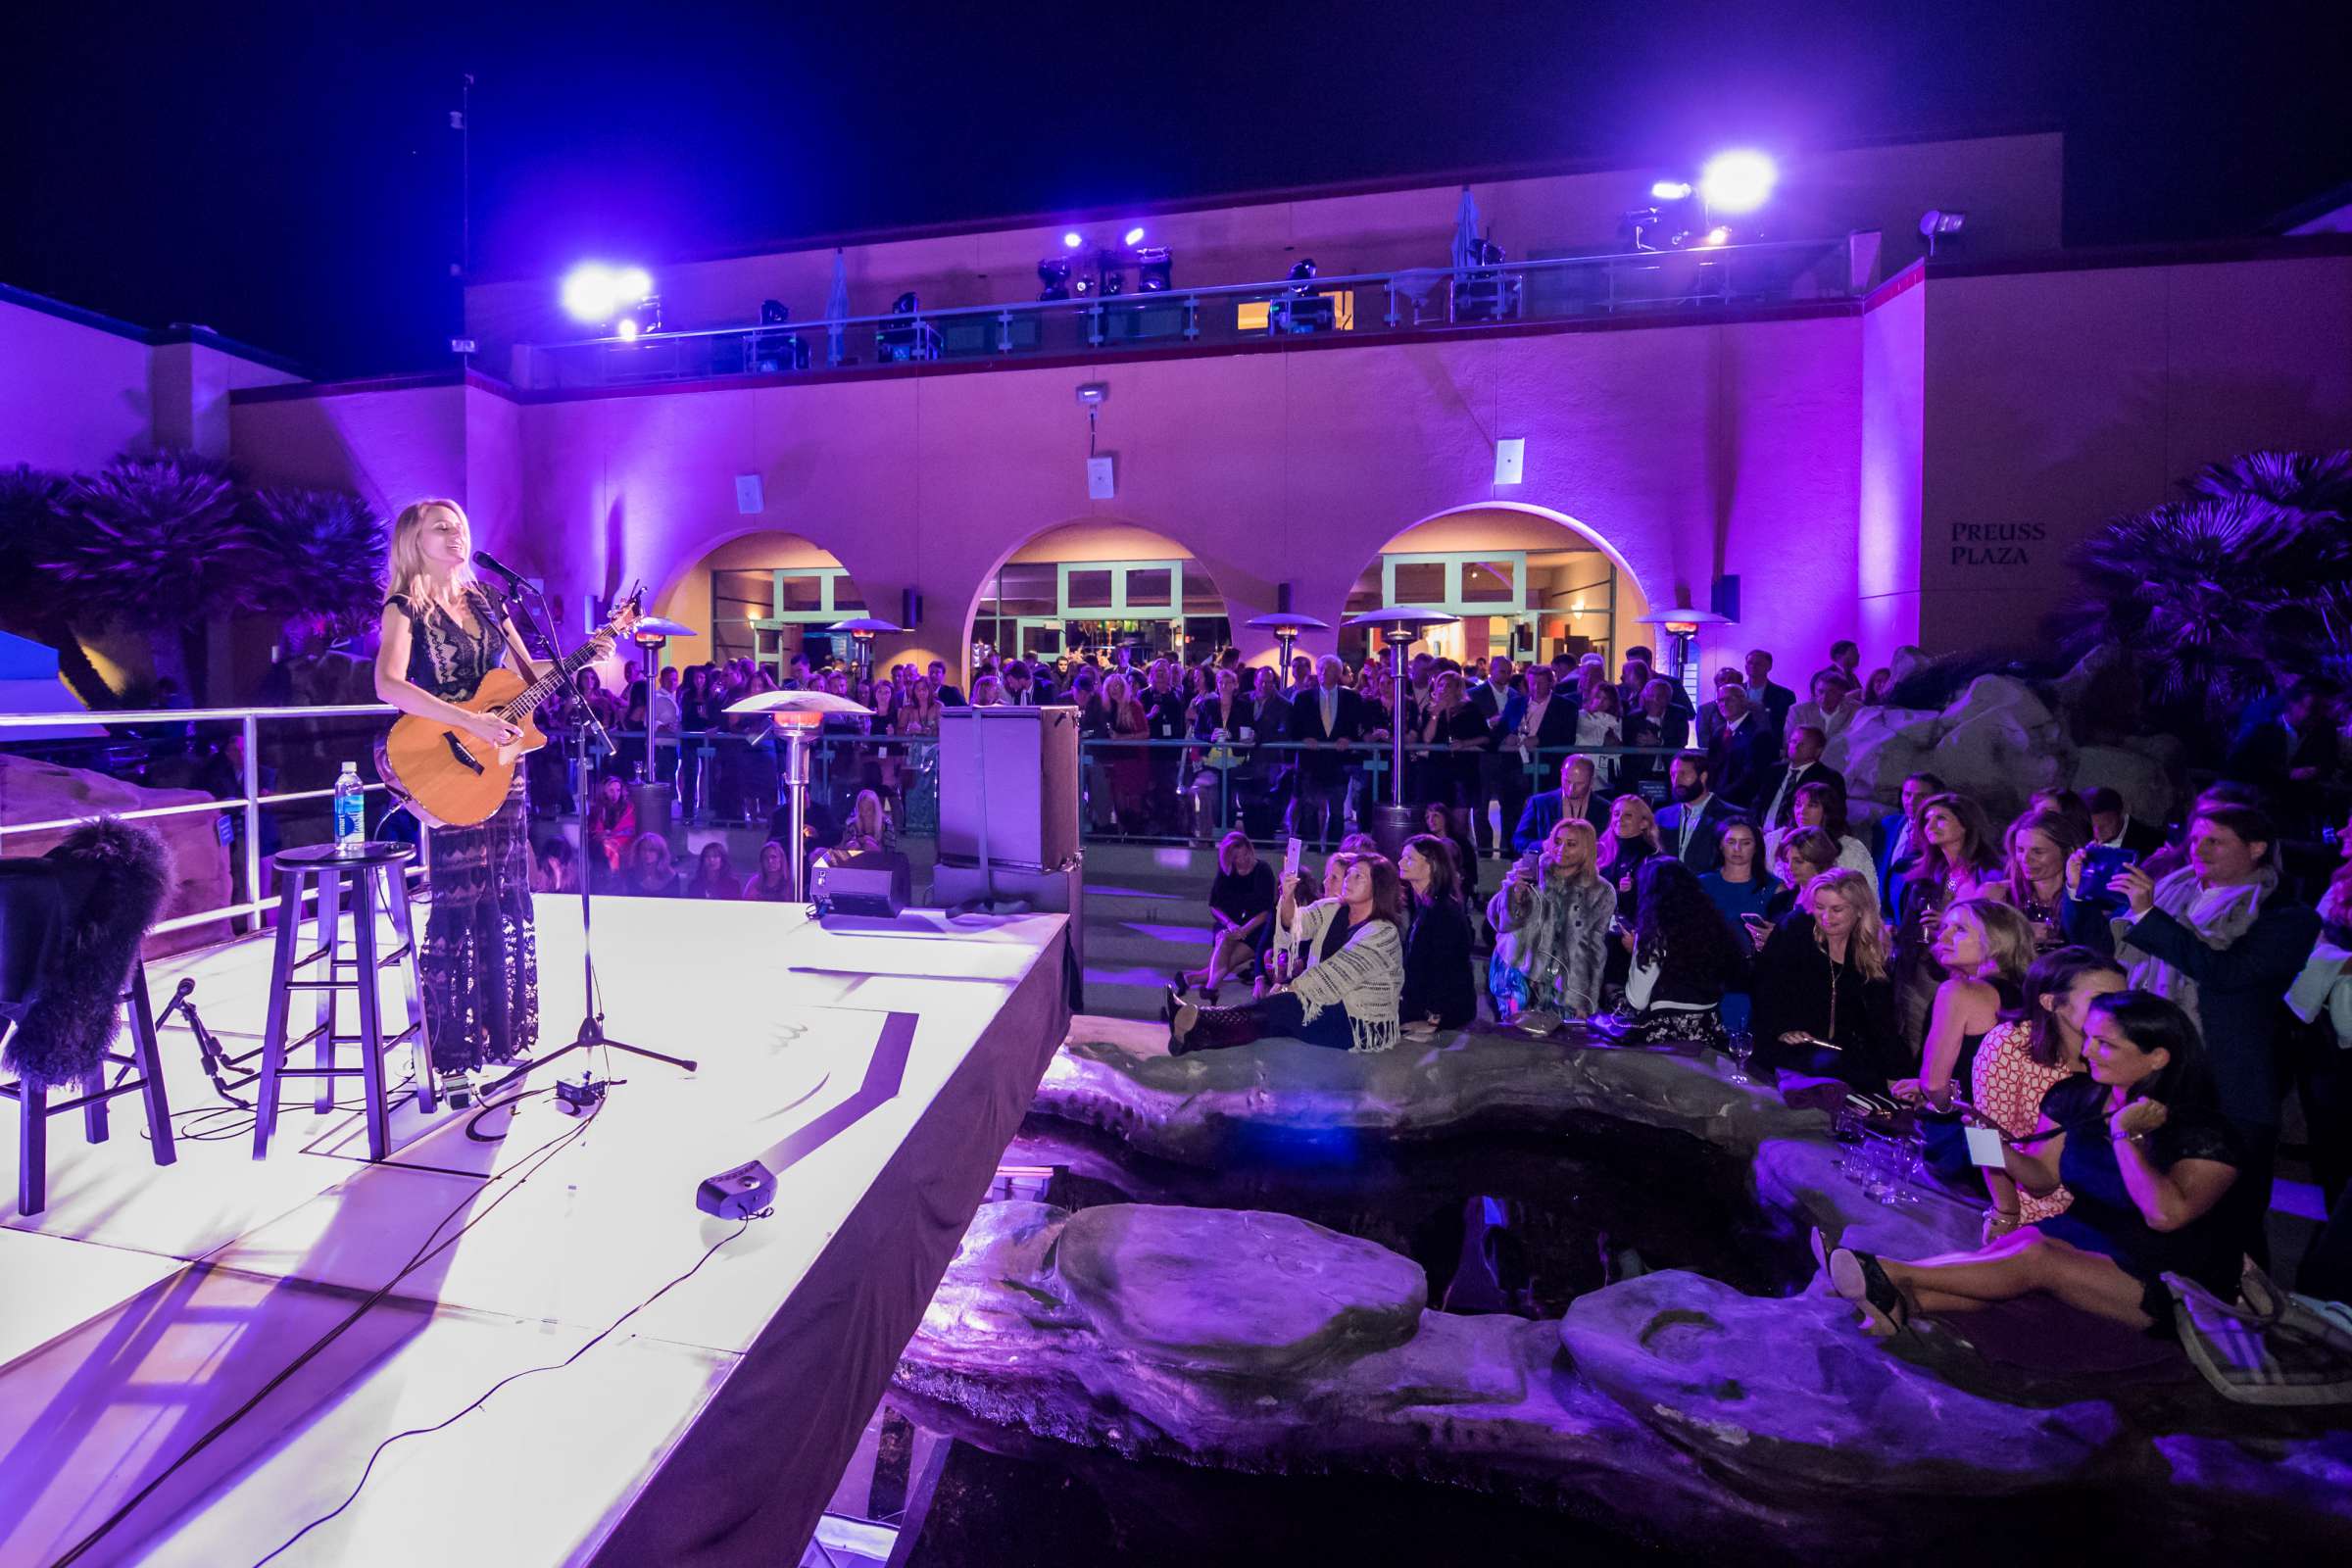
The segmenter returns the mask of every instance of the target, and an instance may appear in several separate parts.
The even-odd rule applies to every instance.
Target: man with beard
[[[1672,803],[1657,812],[1657,827],[1662,847],[1695,874],[1707,874],[1720,866],[1719,829],[1721,821],[1736,810],[1711,791],[1709,784],[1709,762],[1705,754],[1688,750],[1672,760],[1668,775]]]

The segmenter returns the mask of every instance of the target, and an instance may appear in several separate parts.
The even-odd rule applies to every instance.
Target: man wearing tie
[[[1361,699],[1343,685],[1344,665],[1336,656],[1326,655],[1316,664],[1316,685],[1300,691],[1291,705],[1289,739],[1304,747],[1298,765],[1294,832],[1319,850],[1345,830],[1344,810],[1347,794],[1346,751],[1363,735]]]
[[[1673,802],[1655,814],[1661,846],[1695,874],[1705,874],[1720,868],[1719,831],[1722,819],[1735,814],[1734,808],[1709,790],[1709,764],[1705,754],[1688,750],[1672,760],[1668,776]]]
[[[1827,744],[1821,728],[1810,725],[1800,725],[1789,732],[1787,745],[1787,761],[1765,774],[1756,797],[1763,808],[1758,821],[1766,829],[1789,827],[1795,792],[1806,783],[1820,782],[1843,788],[1843,778],[1820,760]]]

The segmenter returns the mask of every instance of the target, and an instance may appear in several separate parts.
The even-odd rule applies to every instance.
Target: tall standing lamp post
[[[648,686],[648,741],[647,763],[651,776],[648,783],[659,781],[659,710],[657,703],[662,652],[670,638],[699,636],[692,627],[673,619],[658,616],[646,616],[638,621],[632,633],[634,643],[645,651]],[[681,727],[679,767],[672,772],[671,789],[673,798],[677,798],[684,759]]]
[[[870,708],[827,692],[778,691],[746,698],[726,708],[728,714],[764,713],[771,715],[785,748],[783,775],[789,811],[791,850],[788,859],[788,902],[805,902],[806,834],[806,798],[808,781],[808,741],[819,732],[826,714],[872,715]]]
[[[1315,616],[1285,612],[1256,616],[1244,623],[1246,628],[1272,632],[1278,643],[1278,685],[1287,686],[1290,680],[1291,668],[1297,640],[1303,631],[1326,631],[1331,629],[1329,623]]]
[[[1415,606],[1392,606],[1348,618],[1346,625],[1363,627],[1381,637],[1389,653],[1396,710],[1392,719],[1391,806],[1375,811],[1375,836],[1393,859],[1401,850],[1403,841],[1415,831],[1404,803],[1405,707],[1407,692],[1407,650],[1427,629],[1456,622],[1459,617],[1434,608]]]

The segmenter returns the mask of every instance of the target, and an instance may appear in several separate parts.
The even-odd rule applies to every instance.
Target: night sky
[[[554,275],[584,254],[655,261],[843,231],[1156,201],[1275,187],[1593,158],[1682,166],[1730,141],[1770,147],[1895,134],[2058,127],[2067,132],[2069,243],[2183,239],[2237,232],[2352,175],[2352,55],[2307,13],[2270,5],[2065,4],[1498,4],[1470,0],[1310,6],[885,6],[114,5],[23,6],[7,27],[0,103],[0,280],[148,325],[195,320],[338,376],[444,364],[457,318],[459,74],[473,73],[471,270],[479,277]]]

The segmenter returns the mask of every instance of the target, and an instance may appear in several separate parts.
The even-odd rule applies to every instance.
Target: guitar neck
[[[514,699],[499,708],[499,714],[510,721],[531,712],[577,670],[592,662],[591,652],[595,645],[592,638],[557,661],[548,672]]]

